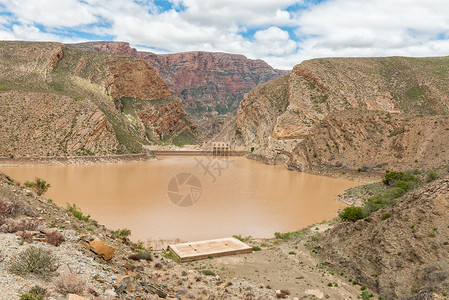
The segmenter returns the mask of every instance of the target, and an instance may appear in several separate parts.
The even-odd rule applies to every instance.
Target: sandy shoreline
[[[104,164],[109,164],[131,162],[142,161],[152,159],[144,153],[139,154],[110,155],[100,156],[80,156],[58,157],[28,157],[12,158],[0,157],[0,166],[5,167],[27,166],[44,165],[54,166],[77,165]]]

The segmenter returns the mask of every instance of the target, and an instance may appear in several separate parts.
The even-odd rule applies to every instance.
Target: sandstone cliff
[[[153,67],[157,69],[161,77],[166,81],[173,92],[182,99],[184,104],[190,113],[195,116],[199,124],[209,135],[218,132],[222,125],[230,116],[234,114],[240,102],[245,94],[258,85],[287,73],[288,72],[274,69],[262,60],[251,60],[242,55],[238,55],[222,53],[198,52],[190,52],[162,55],[146,52],[140,52],[130,47],[128,43],[116,42],[91,42],[69,46],[87,50],[91,50],[128,55],[145,60]]]
[[[303,170],[318,170],[324,167],[335,167],[366,170],[371,169],[396,168],[435,167],[449,160],[449,154],[444,150],[449,144],[448,134],[449,90],[447,83],[449,71],[449,57],[417,58],[389,57],[391,58],[341,58],[319,59],[304,62],[294,68],[291,74],[259,86],[245,96],[240,105],[235,122],[235,132],[228,132],[228,137],[236,139],[249,150],[253,148],[253,155],[271,163],[277,160],[285,162],[289,168]]]
[[[142,152],[142,145],[152,143],[172,143],[174,138],[181,136],[181,142],[196,142],[197,134],[193,125],[179,100],[174,97],[163,79],[158,76],[157,71],[141,60],[125,56],[69,49],[64,44],[56,43],[15,42],[0,42],[0,108],[0,156],[18,157],[23,156],[39,156],[86,155]],[[122,103],[124,98],[138,101],[153,113],[152,123],[139,118],[139,106],[125,112]],[[161,136],[167,137],[162,141]]]

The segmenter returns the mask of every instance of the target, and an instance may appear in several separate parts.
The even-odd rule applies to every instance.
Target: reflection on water
[[[256,237],[273,237],[274,232],[293,231],[308,225],[334,217],[338,209],[345,206],[335,200],[335,196],[359,183],[289,171],[282,166],[270,166],[243,158],[221,159],[213,159],[205,157],[165,157],[160,160],[120,164],[69,166],[0,167],[0,170],[22,182],[40,176],[52,185],[45,196],[65,208],[66,203],[75,203],[85,213],[112,229],[131,228],[133,240],[162,239],[180,239],[184,241],[190,241],[225,237],[237,234]]]

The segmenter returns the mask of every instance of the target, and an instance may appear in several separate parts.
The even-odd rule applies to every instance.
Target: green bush
[[[275,238],[285,240],[289,240],[291,237],[292,232],[291,234],[291,232],[287,232],[283,233],[275,232]]]
[[[131,235],[131,230],[130,230],[126,228],[122,229],[119,229],[115,231],[113,232],[115,233],[113,233],[115,237],[119,238],[123,238],[127,237]]]
[[[252,251],[261,251],[261,248],[258,246],[253,246],[252,249]]]
[[[340,219],[344,221],[350,221],[354,222],[360,219],[363,219],[365,216],[364,210],[360,207],[346,207],[339,215]]]
[[[395,187],[403,189],[406,192],[412,190],[416,185],[417,184],[413,181],[406,181],[400,180],[396,183]]]
[[[36,285],[32,288],[26,293],[25,293],[20,296],[20,300],[44,300],[47,295],[47,289],[41,287]]]
[[[251,240],[252,237],[251,236],[243,237],[240,235],[233,235],[233,237],[243,242],[249,242],[247,241]]]
[[[386,212],[382,214],[381,219],[381,220],[385,220],[391,217],[391,213],[387,212]]]
[[[438,174],[434,171],[429,171],[426,177],[426,182],[428,183],[433,181],[439,178]]]
[[[152,261],[152,254],[151,249],[147,249],[149,250],[138,250],[138,254],[139,258],[143,260]]]
[[[10,271],[16,274],[27,274],[31,273],[39,275],[47,276],[58,268],[58,260],[51,252],[44,249],[40,247],[31,246],[17,255],[15,259],[13,259],[10,265]]]
[[[80,208],[77,207],[76,204],[71,205],[67,203],[67,208],[66,210],[79,220],[88,222],[90,218],[90,215],[85,216],[80,209]]]
[[[51,186],[50,184],[49,184],[44,180],[40,178],[36,178],[34,182],[26,181],[24,184],[25,187],[33,189],[39,196],[46,192]]]
[[[389,185],[398,181],[401,180],[406,182],[409,181],[415,182],[416,181],[416,177],[414,175],[402,172],[396,172],[386,171],[386,173],[384,178],[382,181],[384,184]]]
[[[215,273],[213,271],[209,270],[202,270],[201,273],[207,276],[215,276]]]

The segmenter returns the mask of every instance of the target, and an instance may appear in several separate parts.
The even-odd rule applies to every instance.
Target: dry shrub
[[[18,216],[20,209],[20,205],[16,202],[10,202],[3,199],[0,199],[0,216],[2,216],[6,218]]]
[[[58,268],[58,261],[56,257],[51,252],[39,247],[31,246],[25,250],[21,252],[11,261],[9,270],[14,273],[19,274],[27,274],[31,273],[39,275],[47,276]]]
[[[128,259],[136,261],[139,261],[141,259],[139,255],[140,254],[134,253],[130,255],[129,254]]]
[[[64,242],[65,240],[64,235],[58,231],[52,231],[54,232],[50,232],[46,233],[46,239],[47,243],[52,244],[50,245],[58,246]]]
[[[36,220],[26,219],[15,220],[9,219],[11,220],[6,220],[1,229],[0,228],[0,232],[9,233],[14,233],[20,231],[35,231],[38,226],[38,222],[34,221]]]
[[[60,274],[54,281],[54,285],[56,290],[63,295],[72,294],[82,295],[86,289],[86,279],[82,278],[75,273],[70,272],[66,271],[66,272]]]
[[[26,242],[31,244],[33,241],[33,234],[28,232],[21,232],[19,235],[22,240],[26,241]]]

